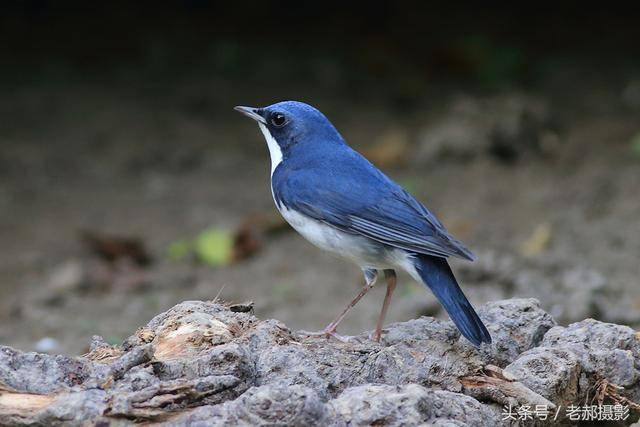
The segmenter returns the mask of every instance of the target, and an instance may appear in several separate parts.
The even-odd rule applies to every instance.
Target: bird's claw
[[[370,340],[371,340],[379,343],[381,340],[381,332],[375,331],[370,333],[369,334],[368,336]]]
[[[346,336],[341,335],[337,333],[332,329],[323,329],[325,330],[312,332],[308,331],[302,331],[304,330],[299,331],[298,330],[299,334],[306,336],[311,337],[325,336],[327,339],[334,338],[339,341],[345,343],[352,341],[352,337]]]

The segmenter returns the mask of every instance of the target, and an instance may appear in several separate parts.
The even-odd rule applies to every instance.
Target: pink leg
[[[348,313],[366,294],[374,286],[377,274],[374,270],[367,270],[365,274],[366,283],[362,289],[353,299],[336,319],[326,326],[323,331],[317,332],[310,332],[300,331],[307,335],[325,335],[328,337],[332,336],[342,341],[347,341],[348,339],[335,333],[338,326]]]
[[[392,295],[396,287],[397,282],[397,278],[394,270],[385,270],[385,277],[387,282],[387,286],[386,293],[380,315],[378,319],[375,331],[373,335],[372,339],[379,342],[381,338],[382,329],[383,325],[390,303]]]
[[[358,295],[354,298],[338,317],[325,328],[325,331],[330,332],[335,332],[338,326],[346,315],[373,286],[373,284],[369,285],[365,285]]]

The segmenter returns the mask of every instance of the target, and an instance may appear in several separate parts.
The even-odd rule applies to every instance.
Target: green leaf
[[[198,260],[212,266],[220,266],[229,264],[232,256],[233,242],[233,237],[228,231],[214,227],[210,227],[199,234],[194,241],[194,250]]]

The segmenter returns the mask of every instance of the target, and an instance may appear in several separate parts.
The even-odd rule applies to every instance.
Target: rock
[[[256,361],[257,375],[256,380],[257,384],[268,384],[274,382],[281,382],[293,385],[304,385],[318,391],[325,398],[328,396],[329,382],[327,378],[322,378],[318,373],[319,368],[316,362],[316,357],[306,349],[299,345],[292,344],[268,349],[259,354]]]
[[[110,395],[105,414],[111,417],[120,417],[132,419],[142,419],[153,420],[162,418],[171,412],[178,412],[189,407],[219,403],[234,398],[245,390],[239,388],[240,379],[230,375],[212,375],[189,380],[182,379],[156,382],[141,389],[128,391],[122,390]]]
[[[493,342],[490,346],[485,346],[481,350],[485,362],[503,367],[512,362],[522,353],[540,344],[545,333],[556,325],[554,319],[540,308],[540,303],[535,299],[514,299],[492,302],[479,309],[479,316],[487,323],[487,327],[491,334]]]
[[[204,426],[251,425],[289,425],[296,426],[321,424],[327,420],[327,411],[324,404],[313,390],[302,386],[292,386],[286,383],[277,383],[249,389],[237,399],[214,406],[204,406],[165,423],[166,426]]]
[[[457,378],[476,372],[482,368],[482,362],[476,349],[470,346],[464,346],[460,344],[463,339],[451,321],[443,321],[424,316],[418,319],[402,323],[390,325],[387,334],[383,336],[383,347],[375,348],[361,369],[362,383],[380,383],[396,385],[412,383],[436,385],[447,390],[459,391],[461,387]]]
[[[462,394],[438,390],[430,390],[415,384],[410,384],[405,386],[369,385],[350,388],[346,390],[337,398],[328,403],[332,421],[331,425],[345,426],[350,425],[380,425],[391,426],[450,423],[458,422],[463,425],[486,426],[496,425],[490,410],[475,399]]]
[[[494,337],[494,344],[477,349],[466,342],[451,322],[426,317],[387,326],[381,343],[372,342],[365,332],[346,343],[293,333],[277,320],[259,320],[251,314],[211,302],[192,301],[181,303],[152,319],[119,346],[111,346],[98,336],[92,338],[89,354],[75,358],[17,351],[8,347],[0,347],[0,425],[127,425],[136,422],[161,422],[167,425],[332,425],[336,426],[377,424],[392,425],[422,424],[439,425],[500,425],[502,405],[581,405],[587,393],[595,391],[609,400],[638,399],[640,347],[636,333],[628,327],[587,320],[562,328],[532,299],[512,299],[487,304],[478,311]]]
[[[21,352],[5,346],[0,346],[0,385],[22,392],[40,394],[51,394],[69,390],[81,385],[95,377],[104,375],[108,369],[101,365],[96,365],[83,358],[72,358],[64,356],[55,356],[31,352]]]
[[[610,382],[625,389],[632,400],[640,400],[640,334],[629,327],[625,326],[602,322],[591,319],[587,319],[580,322],[574,323],[566,327],[557,326],[548,331],[542,342],[543,346],[572,352],[577,358],[583,371],[589,375],[591,385],[595,385],[598,380],[605,379]]]
[[[496,424],[489,420],[496,417],[493,411],[472,398],[461,394],[438,390],[430,390],[414,384],[403,386],[370,385],[349,388],[336,398],[324,404],[310,388],[279,383],[251,388],[236,400],[217,406],[205,406],[165,423],[166,426],[179,426],[238,425],[242,424],[251,425],[319,425],[336,426],[359,425],[383,425],[387,426],[414,425],[425,423],[436,425],[454,424],[463,425],[492,426]]]
[[[558,406],[564,407],[583,398],[586,390],[581,390],[579,382],[581,371],[581,367],[577,358],[571,351],[553,348],[537,347],[523,353],[512,363],[505,368],[506,372],[535,392],[546,398]]]
[[[424,423],[431,417],[428,399],[430,393],[423,387],[413,384],[405,386],[372,385],[355,387],[345,390],[340,396],[329,403],[334,419],[334,423],[346,425],[350,422],[356,425],[398,425],[402,423],[413,425]]]

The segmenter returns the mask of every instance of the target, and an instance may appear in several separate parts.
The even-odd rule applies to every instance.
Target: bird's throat
[[[271,134],[268,129],[263,123],[259,123],[260,130],[261,130],[266,140],[270,155],[271,161],[271,176],[277,167],[282,161],[283,156],[282,151],[279,145],[275,139]]]

